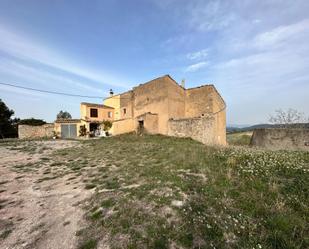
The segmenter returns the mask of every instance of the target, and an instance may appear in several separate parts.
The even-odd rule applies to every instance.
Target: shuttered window
[[[98,117],[98,109],[92,108],[90,110],[90,117]]]

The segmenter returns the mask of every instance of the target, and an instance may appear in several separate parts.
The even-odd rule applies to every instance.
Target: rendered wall
[[[167,125],[169,117],[168,112],[168,93],[167,89],[170,79],[166,77],[162,77],[149,82],[145,84],[139,86],[133,89],[134,95],[134,117],[137,117],[146,113],[150,112],[154,114],[158,114],[158,133],[163,134],[167,134],[168,130],[168,126]]]
[[[136,128],[135,123],[133,119],[122,119],[124,120],[120,120],[114,121],[112,127],[110,131],[112,135],[118,135],[127,133],[135,131]]]
[[[189,118],[190,117],[199,117],[208,113],[212,113],[213,111],[213,88],[214,87],[206,85],[208,86],[196,87],[198,88],[187,89],[185,92],[185,117]]]
[[[41,138],[52,137],[53,135],[54,128],[54,124],[43,124],[45,125],[38,126],[22,125],[18,125],[18,136],[20,139],[35,138]]]
[[[185,89],[175,82],[171,77],[167,75],[137,86],[132,90],[116,96],[105,99],[104,104],[115,108],[115,113],[118,111],[118,116],[114,115],[120,119],[133,118],[133,125],[129,122],[123,122],[122,125],[129,125],[129,127],[117,127],[120,125],[115,123],[115,130],[117,134],[121,134],[117,131],[123,130],[127,132],[135,130],[138,117],[148,113],[157,114],[157,133],[167,135],[169,132],[169,119],[175,119],[198,118],[208,116],[213,113],[212,131],[211,136],[215,136],[215,143],[225,145],[226,143],[226,118],[225,103],[213,85],[207,85],[195,88]],[[126,113],[123,112],[125,108]],[[154,129],[152,127],[152,134]]]
[[[251,140],[251,146],[257,146],[272,149],[298,149],[309,150],[309,129],[304,129],[298,128],[300,129],[280,128],[272,128],[268,129],[258,129],[254,130]]]
[[[174,119],[180,118],[184,118],[185,116],[185,89],[180,86],[175,82],[170,81],[170,84],[167,84],[168,98],[168,108],[167,108],[169,120],[171,118],[176,118]]]
[[[99,122],[103,121],[104,120],[110,120],[110,121],[114,120],[114,109],[110,108],[101,107],[93,106],[89,106],[81,104],[80,108],[81,114],[81,119],[84,119],[88,121]],[[91,108],[99,110],[98,111],[98,117],[90,117],[90,109],[93,109]],[[111,112],[113,116],[109,117],[108,118],[108,113]]]
[[[133,103],[133,93],[131,90],[120,95],[120,119],[134,118]]]
[[[138,125],[138,121],[143,120],[144,124],[144,132],[145,132],[149,134],[157,134],[158,132],[158,115],[156,114],[147,113],[143,115],[137,118],[136,117],[135,123],[136,121],[136,129]]]
[[[120,104],[120,95],[117,95],[104,99],[103,104],[114,108],[114,120],[116,120],[121,119]]]

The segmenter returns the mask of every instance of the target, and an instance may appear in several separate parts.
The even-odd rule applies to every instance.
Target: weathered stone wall
[[[39,138],[52,137],[53,135],[54,128],[54,124],[45,124],[41,126],[19,125],[18,126],[18,136],[20,139],[35,138]]]
[[[197,118],[173,119],[169,120],[169,127],[168,134],[169,136],[184,137],[190,137],[193,139],[201,142],[208,145],[217,145],[222,144],[217,138],[217,134],[215,133],[216,127],[216,123],[215,125],[216,120],[214,116],[211,115],[203,117]]]
[[[263,147],[273,149],[300,149],[309,150],[309,129],[300,129],[278,128],[272,128],[268,129],[258,129],[254,130],[251,141],[251,145]]]

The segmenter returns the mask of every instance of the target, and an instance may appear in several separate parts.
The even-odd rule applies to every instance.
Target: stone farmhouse
[[[63,137],[78,137],[80,126],[85,125],[86,129],[91,132],[99,128],[103,120],[108,120],[112,121],[112,127],[110,131],[113,135],[117,135],[132,132],[169,135],[167,136],[190,137],[205,144],[209,144],[226,145],[226,105],[223,99],[213,85],[205,85],[193,88],[186,89],[168,75],[165,75],[138,86],[126,92],[108,97],[104,99],[103,104],[81,103],[81,119],[75,120],[59,120],[55,121],[55,131],[59,133]]]

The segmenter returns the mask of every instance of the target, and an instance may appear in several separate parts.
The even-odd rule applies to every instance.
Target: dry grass
[[[102,239],[112,248],[309,248],[308,232],[309,214],[308,194],[309,152],[266,151],[243,148],[220,148],[208,147],[192,140],[159,136],[146,136],[124,135],[122,136],[80,142],[81,146],[58,150],[46,159],[41,158],[40,163],[30,164],[28,168],[24,166],[16,170],[45,170],[46,176],[40,180],[47,181],[56,177],[67,176],[67,184],[74,183],[77,177],[84,182],[84,188],[92,190],[94,194],[84,205],[88,226],[81,228],[77,233],[80,243],[80,248],[96,248]]]
[[[308,235],[308,173],[309,153],[303,152],[267,151],[235,148],[225,149],[207,147],[190,139],[169,138],[162,136],[144,136],[124,135],[124,136],[84,142],[83,148],[67,149],[61,152],[61,159],[67,161],[66,166],[73,172],[82,172],[86,188],[95,189],[95,194],[86,207],[87,216],[91,225],[80,233],[81,241],[92,236],[91,246],[107,235],[111,248],[168,248],[172,246],[179,248],[303,248],[309,247]]]

